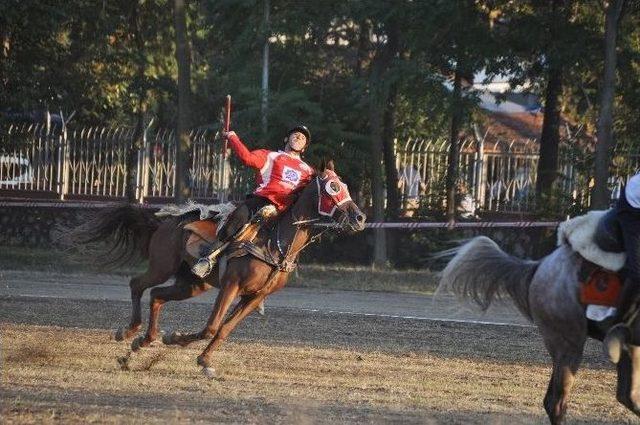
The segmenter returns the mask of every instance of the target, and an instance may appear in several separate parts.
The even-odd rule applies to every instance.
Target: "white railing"
[[[134,195],[139,202],[143,202],[173,198],[175,194],[176,165],[176,148],[174,132],[166,129],[153,129],[151,125],[146,128],[137,143],[134,129],[122,127],[91,127],[76,129],[39,124],[11,125],[0,126],[0,194],[65,199],[92,198],[90,199],[126,198],[129,172],[134,172],[136,177]],[[217,133],[209,130],[194,130],[189,135],[191,142],[189,178],[193,198],[217,201],[239,199],[251,190],[252,173],[229,156],[223,158],[221,144],[217,139]],[[129,170],[127,164],[130,151],[134,158],[135,169]]]

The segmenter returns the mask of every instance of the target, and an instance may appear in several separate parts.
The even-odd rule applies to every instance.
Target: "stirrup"
[[[203,257],[198,260],[191,268],[192,273],[201,278],[205,277],[210,273],[213,268],[215,264],[215,260],[211,259],[207,257]]]

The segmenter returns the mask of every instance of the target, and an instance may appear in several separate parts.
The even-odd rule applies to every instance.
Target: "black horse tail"
[[[527,318],[531,320],[531,314],[529,304],[529,287],[540,262],[523,260],[508,254],[501,250],[495,242],[485,236],[479,236],[458,248],[456,254],[443,271],[437,292],[451,288],[459,296],[463,298],[470,298],[484,310],[488,308],[495,297],[500,298],[506,293],[514,302],[517,307]]]
[[[150,241],[153,234],[158,228],[160,223],[152,211],[127,204],[123,204],[112,208],[105,208],[89,218],[85,223],[68,232],[65,238],[67,243],[77,248],[86,249],[87,245],[96,246],[102,251],[106,246],[106,254],[101,253],[99,257],[101,264],[107,267],[113,267],[133,263],[148,258]]]

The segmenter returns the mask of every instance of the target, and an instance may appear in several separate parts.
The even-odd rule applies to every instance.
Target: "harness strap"
[[[228,259],[234,258],[238,258],[243,256],[250,255],[274,267],[275,270],[285,272],[292,272],[296,267],[298,262],[289,260],[289,256],[284,258],[281,262],[276,261],[269,250],[258,246],[255,243],[247,241],[240,241],[238,242],[234,242],[229,248]]]

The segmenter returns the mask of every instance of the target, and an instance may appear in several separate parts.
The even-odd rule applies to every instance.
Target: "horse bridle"
[[[275,227],[276,247],[279,253],[285,261],[292,256],[298,255],[303,249],[319,240],[324,233],[334,228],[342,229],[341,222],[347,219],[344,215],[340,222],[336,222],[332,217],[331,221],[323,224],[318,222],[322,221],[322,217],[318,217],[313,219],[298,220],[293,213],[293,209],[292,208],[287,212],[291,214],[293,220],[292,223],[296,228],[294,235],[290,244],[286,251],[283,249],[280,237],[279,226],[279,221],[277,222]],[[294,252],[291,252],[292,245],[295,240],[300,229],[310,224],[314,224],[319,227],[323,227],[323,229],[314,235],[311,236],[309,240]],[[320,176],[318,174],[315,179],[316,181],[317,193],[319,200],[322,195],[320,182],[321,182]],[[334,203],[335,207],[340,205]]]

